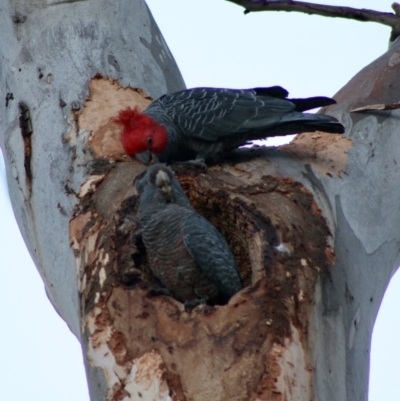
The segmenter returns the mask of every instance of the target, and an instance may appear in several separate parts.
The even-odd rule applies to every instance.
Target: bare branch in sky
[[[393,3],[392,6],[394,13],[383,12],[366,9],[359,9],[348,7],[317,4],[299,1],[283,0],[226,0],[245,8],[244,14],[259,11],[273,11],[300,12],[312,15],[318,15],[328,17],[336,17],[356,20],[363,22],[374,22],[386,25],[392,28],[390,40],[392,43],[400,34],[400,3]]]

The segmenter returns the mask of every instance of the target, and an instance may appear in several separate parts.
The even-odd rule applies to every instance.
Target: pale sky
[[[148,4],[179,66],[188,87],[207,86],[239,88],[280,85],[288,89],[292,98],[320,95],[332,96],[357,72],[384,52],[388,45],[389,29],[376,24],[285,13],[254,13],[244,16],[242,8],[222,0],[149,0]],[[6,189],[4,166],[1,160],[0,167],[0,274],[2,285],[0,296],[0,314],[2,323],[0,335],[0,400],[15,401],[35,400],[46,401],[89,401],[80,345],[48,301],[41,281],[22,240],[14,220]],[[398,337],[400,330],[400,273],[392,281],[386,294],[374,331],[371,355],[370,401],[400,401],[398,382],[400,378],[400,347]],[[376,9],[391,13],[390,0],[339,0],[321,1],[317,3]]]

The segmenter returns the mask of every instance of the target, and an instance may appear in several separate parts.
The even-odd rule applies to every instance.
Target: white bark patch
[[[101,308],[95,307],[87,318],[87,326],[91,334],[89,341],[87,354],[89,362],[92,365],[103,369],[107,381],[108,393],[108,399],[113,399],[111,396],[112,387],[119,387],[120,379],[116,372],[121,373],[120,369],[116,369],[116,359],[111,350],[107,344],[111,337],[112,331],[113,330],[111,326],[106,326],[98,327],[96,323],[96,318],[101,312]]]
[[[125,397],[124,401],[141,399],[139,400],[158,401],[169,401],[173,399],[169,396],[169,388],[164,378],[163,380],[163,368],[162,370],[163,361],[160,355],[154,351],[144,354],[142,357],[135,359],[131,371],[126,380],[125,389],[130,395],[129,397]]]
[[[87,239],[83,255],[84,266],[87,264],[92,264],[95,259],[97,255],[97,249],[96,244],[97,238],[99,234],[99,226],[97,225],[90,230],[90,234],[87,237]],[[78,256],[77,260],[78,266],[79,264],[80,258]]]
[[[251,242],[249,256],[253,267],[258,267],[257,270],[253,268],[253,272],[252,279],[253,283],[265,277],[265,270],[262,263],[264,255],[265,244],[264,243],[264,239],[262,238],[260,233],[255,233]]]
[[[103,261],[104,265],[106,265],[109,261],[109,254],[105,254]]]
[[[101,342],[94,347],[92,341],[90,340],[87,354],[89,362],[92,366],[100,367],[103,369],[107,382],[107,388],[112,389],[114,385],[119,385],[119,378],[114,370],[116,363],[115,358],[111,351],[105,342]],[[108,393],[109,395],[111,390],[110,389]],[[107,398],[110,399],[110,397]]]
[[[277,377],[276,388],[276,392],[282,394],[282,400],[301,401],[312,399],[311,385],[312,375],[312,370],[308,367],[302,343],[300,339],[298,330],[292,325],[292,340],[286,339],[284,347],[275,344],[272,352],[276,354],[276,360],[281,369],[281,374]]]
[[[150,401],[172,401],[169,387],[165,379],[164,362],[159,354],[154,351],[146,353],[140,357],[124,363],[123,365],[117,362],[117,355],[115,355],[109,345],[115,332],[112,326],[103,322],[101,316],[103,310],[99,307],[94,307],[92,311],[88,316],[86,326],[89,330],[90,334],[87,356],[91,365],[103,369],[107,382],[107,386],[108,390],[107,395],[107,400],[121,399],[124,401],[137,400]],[[119,395],[124,394],[124,398],[116,397],[118,392]],[[119,353],[124,353],[126,349],[120,350]]]
[[[82,292],[86,289],[87,278],[86,274],[84,274],[81,281],[80,282],[80,286],[79,284],[78,282],[79,287],[79,291]]]
[[[289,255],[291,255],[292,252],[291,251],[284,243],[280,243],[279,245],[275,247],[277,251],[288,254]]]
[[[107,277],[106,272],[104,268],[105,267],[102,267],[99,272],[99,281],[100,287],[103,287],[105,281]]]
[[[88,194],[88,193],[93,192],[98,184],[99,183],[103,180],[104,176],[105,175],[93,175],[88,178],[82,185],[79,192],[78,197],[82,198]]]

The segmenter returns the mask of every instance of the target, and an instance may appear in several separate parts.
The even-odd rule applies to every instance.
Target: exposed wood
[[[156,285],[149,271],[137,218],[138,196],[132,182],[146,167],[124,156],[113,119],[120,107],[146,106],[152,97],[183,88],[182,80],[146,8],[141,1],[118,2],[118,7],[136,7],[128,22],[115,4],[102,0],[67,3],[3,2],[5,12],[0,15],[0,27],[10,34],[0,36],[0,44],[6,56],[0,70],[0,79],[7,92],[0,113],[0,143],[5,154],[11,199],[21,230],[45,283],[50,299],[82,343],[92,400],[253,400],[366,400],[370,341],[372,329],[386,286],[400,262],[398,190],[400,185],[398,109],[387,113],[348,113],[352,110],[374,104],[392,105],[399,100],[400,43],[396,41],[388,52],[358,74],[335,96],[338,103],[327,110],[346,124],[346,135],[303,134],[287,147],[242,149],[232,153],[220,164],[202,172],[174,167],[177,175],[195,208],[215,225],[226,238],[236,258],[245,287],[228,304],[215,307],[201,306],[188,313],[182,304],[167,296],[147,297],[148,287]],[[31,179],[25,165],[27,150],[24,136],[30,136]],[[19,107],[22,101],[29,109],[30,124],[19,124],[19,115],[27,122],[27,110]],[[109,49],[108,38],[118,38]],[[124,35],[129,30],[129,47]]]
[[[393,104],[377,104],[365,106],[350,110],[352,113],[368,111],[377,111],[392,110],[399,109],[400,107],[400,103],[395,103]]]
[[[281,147],[282,150],[291,154],[311,164],[314,168],[318,170],[320,174],[332,177],[335,174],[340,177],[347,170],[347,157],[348,151],[352,146],[352,142],[349,138],[342,135],[318,132],[310,134],[301,134],[295,137],[293,141],[287,145]]]
[[[105,0],[90,0],[70,2],[61,1],[0,0],[0,41],[1,55],[0,82],[5,91],[0,107],[0,145],[5,159],[7,178],[15,216],[30,253],[44,282],[49,299],[81,343],[85,353],[86,345],[82,337],[77,268],[68,233],[69,222],[80,199],[92,191],[100,184],[109,161],[100,157],[109,139],[97,137],[98,143],[92,145],[99,153],[95,163],[87,145],[90,140],[90,130],[78,126],[78,116],[90,95],[89,81],[100,73],[124,87],[134,86],[144,88],[153,98],[166,92],[184,89],[184,83],[175,63],[145,3],[140,0],[123,0],[116,2]],[[92,400],[104,400],[107,391],[101,374],[84,357]],[[104,124],[100,110],[96,117],[97,126]],[[124,97],[122,89],[116,96]],[[108,100],[103,98],[104,107]]]
[[[278,179],[263,173],[264,159],[256,159],[250,183],[246,174],[232,166],[210,168],[206,175],[188,171],[178,176],[195,208],[215,225],[227,239],[238,263],[246,289],[232,299],[228,305],[214,307],[200,306],[190,313],[186,312],[182,304],[168,297],[147,297],[147,290],[155,284],[148,267],[137,218],[138,197],[132,179],[145,170],[138,162],[126,160],[113,127],[114,106],[103,107],[103,96],[120,105],[118,93],[122,90],[115,82],[99,78],[90,82],[92,96],[78,118],[77,126],[91,130],[90,146],[96,146],[106,138],[109,156],[93,148],[93,155],[115,161],[101,166],[101,172],[95,168],[82,187],[80,206],[70,224],[70,234],[80,268],[82,316],[89,344],[88,354],[92,364],[106,370],[110,399],[118,399],[119,395],[135,392],[149,398],[154,386],[164,386],[176,400],[194,399],[198,400],[221,399],[248,399],[258,394],[277,401],[284,397],[311,397],[311,369],[308,363],[306,341],[314,288],[318,275],[327,273],[334,259],[332,250],[328,244],[329,231],[311,194],[301,185],[289,179]],[[145,379],[137,377],[138,361],[145,357],[158,359],[164,383],[156,373]],[[145,95],[133,102],[137,90],[124,90],[127,105],[143,104]],[[282,242],[290,252],[281,252],[276,248]],[[99,111],[104,123],[97,121]],[[296,359],[296,370],[290,368]],[[120,155],[114,151],[120,147]]]

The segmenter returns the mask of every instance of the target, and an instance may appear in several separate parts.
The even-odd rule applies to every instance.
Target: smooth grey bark
[[[0,5],[0,76],[1,94],[0,117],[1,126],[0,143],[5,160],[9,190],[16,219],[26,244],[44,282],[47,293],[53,305],[77,337],[81,339],[81,322],[76,261],[68,235],[68,225],[77,201],[76,194],[87,176],[90,168],[82,157],[74,166],[72,160],[77,150],[75,145],[65,141],[63,137],[73,123],[72,110],[79,111],[89,94],[88,83],[97,73],[117,80],[122,86],[141,87],[150,95],[156,97],[168,91],[173,92],[184,88],[184,83],[173,58],[146,4],[141,0],[32,1],[16,1],[1,0]],[[20,101],[29,108],[33,132],[25,146],[19,125]],[[96,395],[92,395],[93,399],[103,399]],[[31,157],[25,160],[30,150]]]
[[[82,337],[83,327],[79,294],[82,278],[78,280],[76,255],[70,245],[69,228],[82,186],[91,176],[92,155],[86,149],[86,134],[80,131],[76,137],[67,136],[76,123],[76,117],[89,95],[88,83],[97,74],[115,79],[123,87],[139,87],[154,97],[184,88],[184,84],[174,61],[145,4],[140,0],[114,2],[95,0],[68,2],[14,2],[2,0],[0,18],[0,81],[6,97],[0,105],[0,143],[5,159],[10,193],[16,218],[29,250],[43,279],[51,302],[87,350],[87,333]],[[347,152],[344,169],[339,174],[332,174],[320,168],[320,153],[307,157],[298,153],[299,145],[273,150],[259,151],[257,160],[247,164],[248,151],[238,152],[237,169],[224,165],[221,174],[231,175],[244,185],[246,172],[250,172],[253,185],[266,175],[283,178],[291,177],[311,192],[330,228],[336,259],[328,275],[319,276],[314,294],[307,294],[314,300],[307,336],[313,385],[313,400],[367,400],[370,340],[373,326],[387,284],[399,264],[400,216],[398,194],[400,175],[397,165],[397,151],[400,147],[400,138],[397,134],[399,111],[392,111],[351,114],[350,109],[368,104],[397,102],[400,97],[398,78],[400,41],[396,41],[388,52],[361,72],[337,95],[338,105],[328,111],[345,123],[352,147],[333,152],[332,166],[339,164],[335,157]],[[103,400],[109,388],[103,370],[88,361],[85,353],[92,400]],[[29,109],[33,129],[19,126],[20,101]]]
[[[74,195],[66,193],[66,182],[72,192],[78,193],[87,171],[86,165],[79,170],[70,171],[70,148],[63,143],[63,134],[68,131],[71,108],[79,109],[89,94],[87,84],[97,72],[118,80],[122,86],[141,87],[155,98],[164,93],[182,89],[184,85],[181,75],[144,1],[97,1],[66,2],[62,1],[16,2],[2,0],[0,17],[1,81],[3,99],[0,114],[2,125],[1,145],[5,159],[10,193],[16,218],[30,253],[38,268],[45,283],[48,294],[54,305],[76,336],[80,337],[75,259],[69,246],[68,225],[76,201]],[[19,102],[24,102],[29,108],[33,126],[32,143],[32,190],[28,188],[24,165],[24,150],[19,124]],[[5,94],[12,94],[13,99],[5,106]],[[24,22],[13,22],[18,18]],[[58,266],[54,270],[54,260]]]
[[[371,111],[352,113],[351,110],[368,105],[397,103],[400,98],[400,86],[398,81],[400,40],[397,39],[388,51],[361,71],[343,88],[335,96],[338,104],[329,108],[329,114],[334,115],[346,125],[346,134],[353,143],[347,152],[347,169],[339,174],[321,174],[317,161],[313,161],[312,155],[303,168],[287,160],[276,167],[280,175],[293,177],[312,191],[330,224],[333,237],[336,261],[330,270],[330,277],[321,277],[316,287],[315,306],[311,323],[310,349],[312,356],[312,365],[316,370],[314,377],[314,396],[316,400],[367,400],[371,339],[373,328],[383,296],[391,278],[400,265],[400,206],[398,192],[400,177],[398,152],[400,148],[399,123],[400,111]],[[334,151],[330,157],[333,168],[335,161]]]

